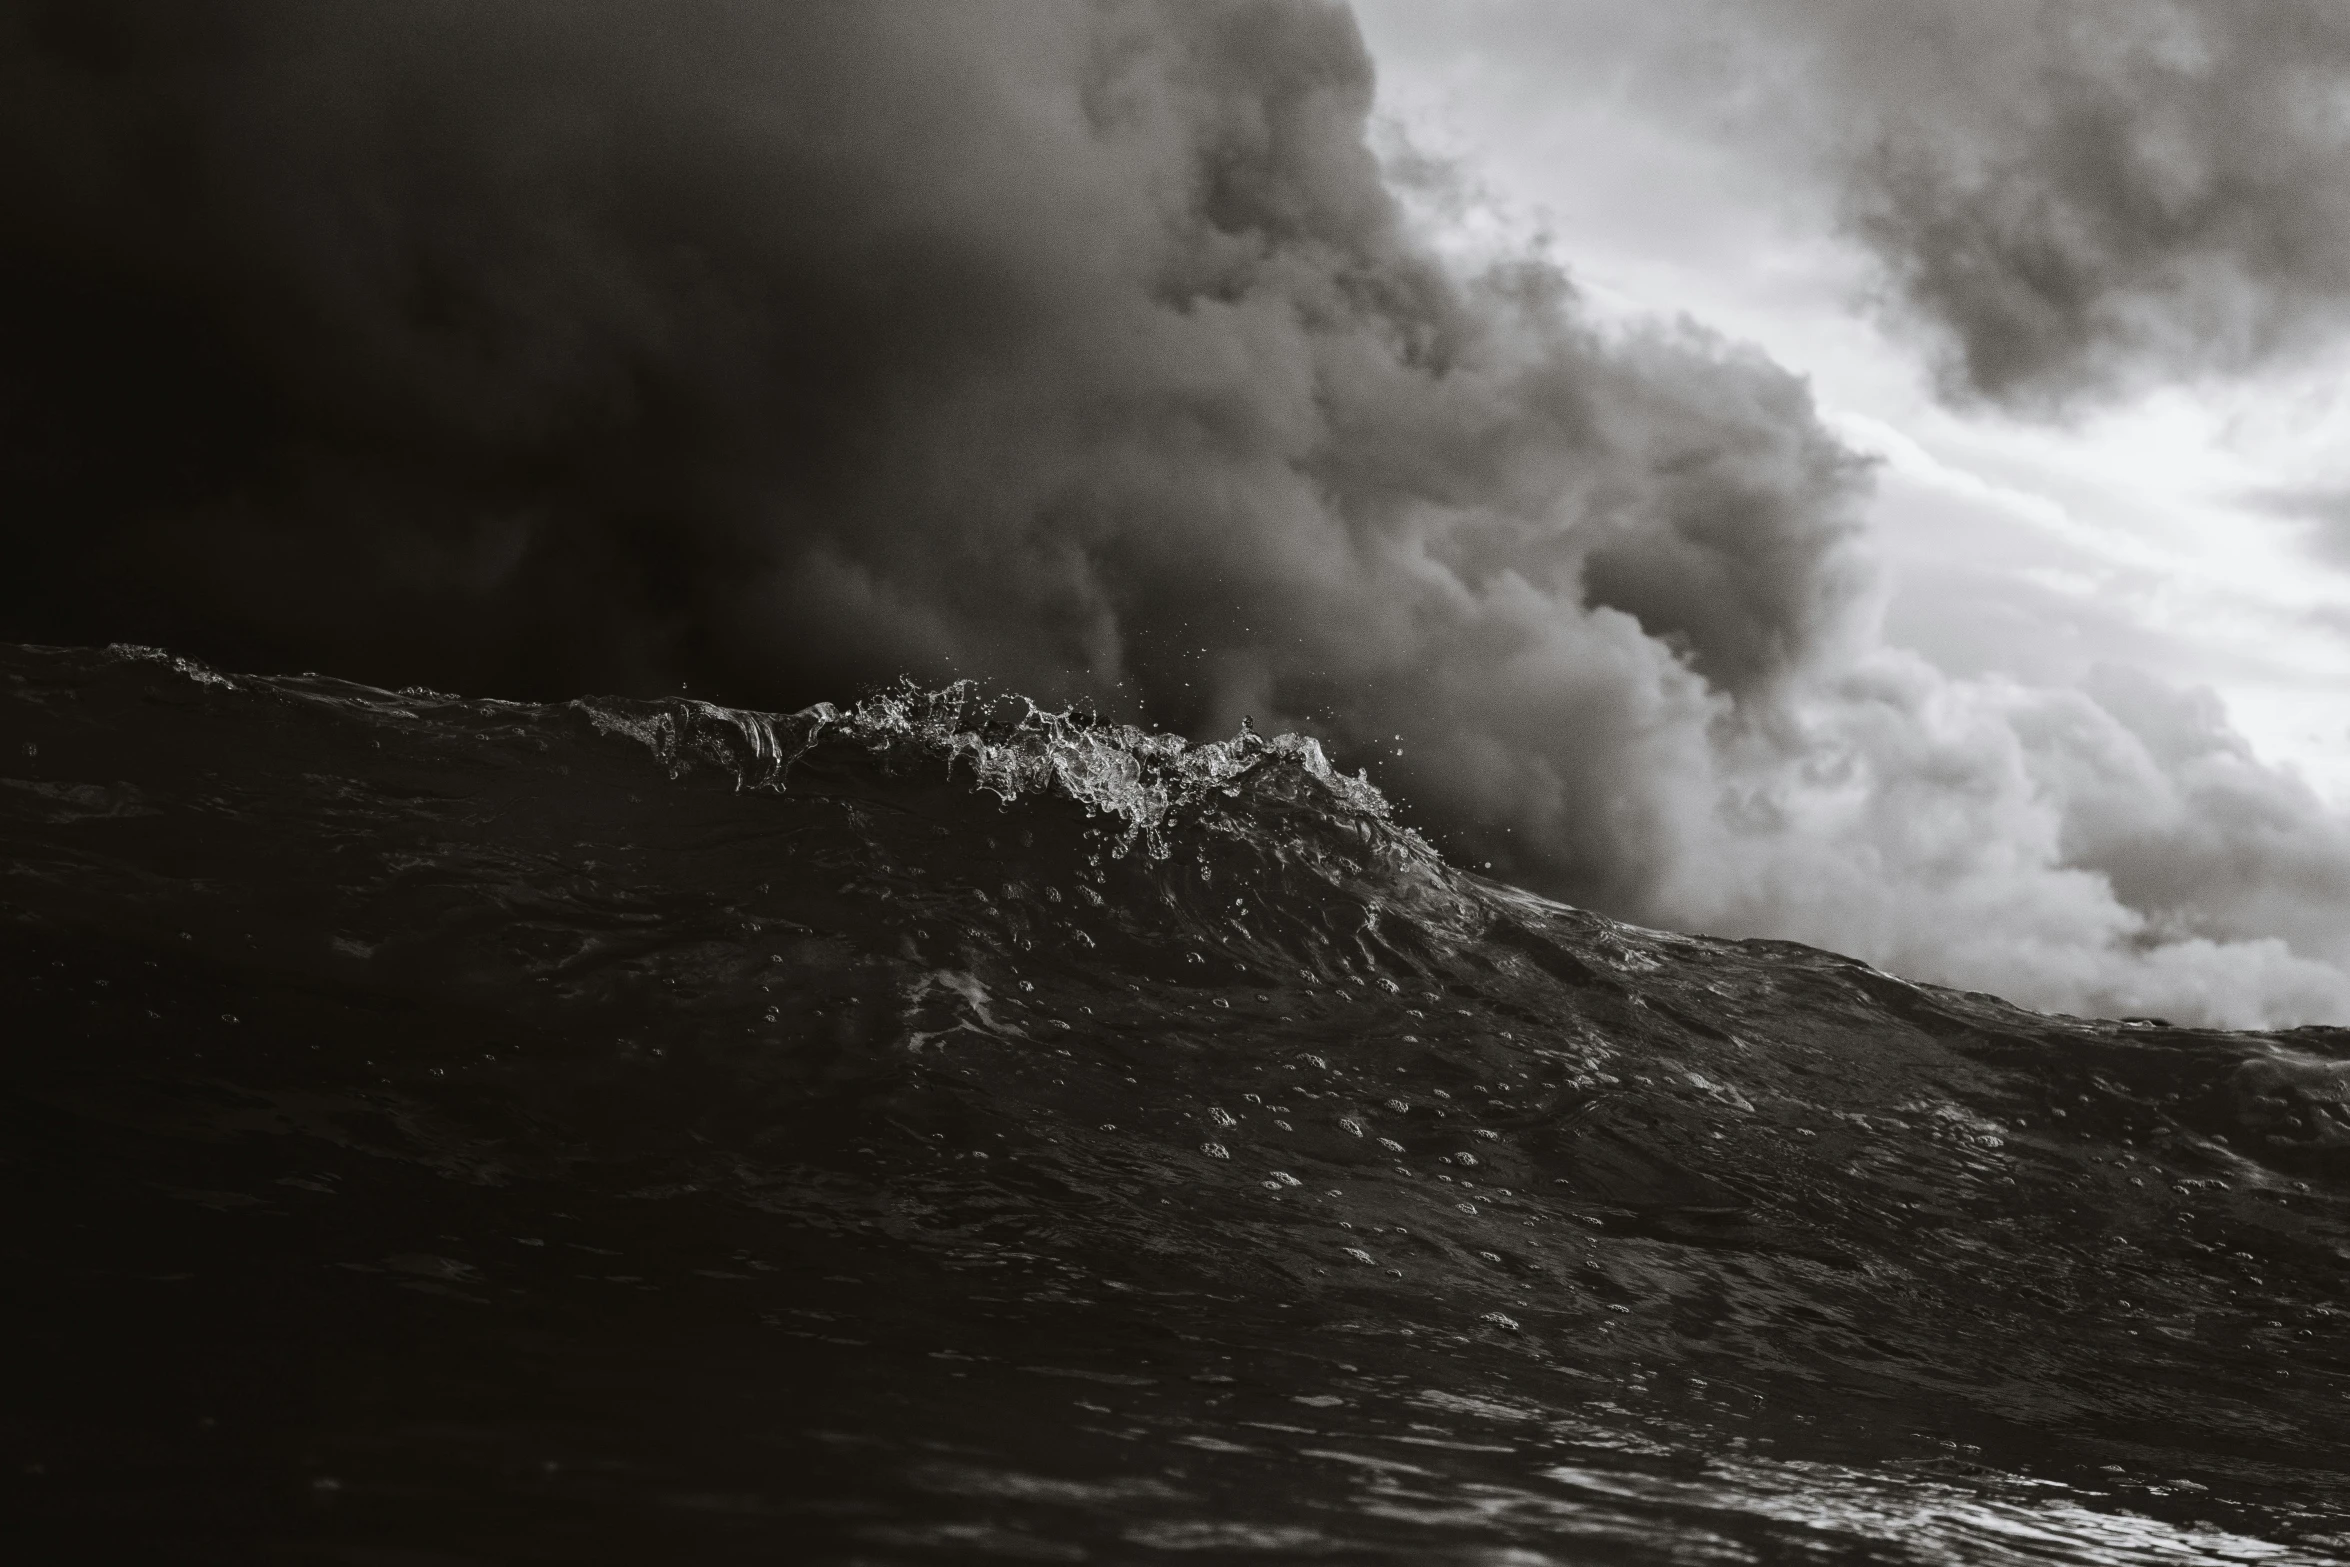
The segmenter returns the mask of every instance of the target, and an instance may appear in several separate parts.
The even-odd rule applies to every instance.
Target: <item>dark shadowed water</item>
[[[1788,944],[1688,939],[1619,925],[1460,873],[1293,738],[1194,746],[939,692],[774,718],[681,701],[508,705],[302,679],[232,679],[155,653],[0,650],[6,1390],[0,1486],[13,1560],[465,1562],[2324,1563],[2350,1554],[2350,1033],[2233,1034],[2042,1016]]]

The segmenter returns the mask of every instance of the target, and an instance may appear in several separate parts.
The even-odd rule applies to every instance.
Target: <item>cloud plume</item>
[[[2320,883],[2350,857],[2343,826],[2292,780],[2260,768],[2206,705],[2119,674],[2099,693],[2044,693],[1954,682],[1878,644],[1859,507],[1870,469],[1820,425],[1803,384],[1762,357],[1685,324],[1601,325],[1558,270],[1529,260],[1456,276],[1417,241],[1364,141],[1374,74],[1347,12],[1316,0],[919,5],[678,0],[336,8],[85,0],[0,6],[0,362],[10,578],[0,632],[17,638],[161,640],[223,660],[519,694],[676,687],[789,705],[889,678],[971,675],[1181,730],[1304,727],[1377,772],[1459,853],[1536,886],[1641,919],[1828,942],[1907,971],[2072,1007],[2257,1021],[2350,1015],[2350,936]]]
[[[1896,298],[1943,336],[1948,387],[1968,396],[2028,409],[2061,408],[2172,376],[2243,372],[2338,346],[2350,314],[2350,119],[2342,110],[2342,84],[2350,72],[2350,12],[2326,0],[2026,0],[2013,4],[1873,5],[1864,0],[1774,0],[1725,15],[1764,46],[1744,66],[1775,58],[1790,71],[1775,102],[1783,123],[1793,105],[1839,188],[1848,225],[1885,262]]]

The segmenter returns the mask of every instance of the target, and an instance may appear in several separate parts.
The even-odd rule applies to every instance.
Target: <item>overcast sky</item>
[[[1765,69],[1772,57],[1707,4],[1578,4],[1547,0],[1355,0],[1377,68],[1380,146],[1392,165],[1419,157],[1447,166],[1451,184],[1419,207],[1441,244],[1469,255],[1542,245],[1597,302],[1626,313],[1684,314],[1761,348],[1809,381],[1826,421],[1854,446],[1885,459],[1868,511],[1870,551],[1884,564],[1885,637],[1953,674],[2076,686],[2094,663],[2120,663],[2214,692],[2262,757],[2300,770],[2334,807],[2350,805],[2350,374],[2340,340],[2214,375],[2195,365],[2057,410],[1958,405],[1937,394],[1933,335],[1886,304],[1886,266],[1840,219],[1842,189],[1803,135],[1835,102],[1772,102],[1830,90],[1820,77]],[[1994,27],[2029,37],[2042,8],[1997,0],[1977,8]],[[1936,26],[1931,7],[1910,13],[1921,33]]]

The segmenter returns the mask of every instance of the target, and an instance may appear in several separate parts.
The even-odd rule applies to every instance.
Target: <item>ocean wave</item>
[[[955,685],[773,715],[677,699],[521,704],[213,671],[151,650],[0,650],[8,726],[0,774],[9,1162],[55,1199],[18,1225],[16,1331],[63,1368],[16,1427],[101,1452],[84,1389],[132,1342],[219,1373],[264,1434],[222,1460],[189,1414],[146,1469],[91,1467],[111,1495],[170,1519],[191,1474],[248,1501],[325,1478],[408,1509],[417,1550],[483,1540],[465,1497],[537,1519],[581,1503],[547,1476],[589,1473],[615,1527],[669,1540],[683,1495],[736,1497],[759,1538],[821,1539],[834,1554],[951,1549],[1341,1549],[1379,1561],[1591,1547],[1659,1562],[1701,1539],[1726,1560],[1916,1560],[1914,1529],[1985,1561],[2327,1560],[2350,1462],[2335,1416],[2350,1362],[2350,1033],[2250,1035],[2038,1014],[1798,946],[1641,930],[1462,872],[1301,736],[1190,743]],[[271,1402],[267,1369],[292,1357],[357,1394],[324,1416]]]

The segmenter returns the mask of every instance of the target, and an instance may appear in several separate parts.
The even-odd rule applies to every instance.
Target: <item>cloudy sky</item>
[[[1798,939],[2053,1009],[2246,1023],[2350,1022],[2350,464],[2336,382],[2350,309],[2350,11],[2314,0],[1536,3],[1297,0],[518,0],[324,8],[291,0],[0,0],[1,637],[161,643],[226,664],[512,696],[677,692],[776,706],[964,675],[1196,736],[1292,726],[1373,775],[1452,854],[1529,886],[1653,925]]]
[[[1685,315],[1761,349],[1806,379],[1828,428],[1879,463],[1865,508],[1883,646],[1919,654],[1955,690],[2013,704],[2032,689],[2098,696],[2136,675],[2200,704],[2209,735],[2304,800],[2305,820],[2336,841],[2350,780],[2350,364],[2340,327],[2350,264],[2341,167],[2350,64],[2345,18],[2323,6],[2008,4],[1880,10],[1831,2],[1735,7],[1356,0],[1381,83],[1375,141],[1435,245],[1470,264],[1531,249],[1555,258],[1599,311],[1632,318]],[[2215,837],[2242,829],[2245,802],[2187,790],[2173,806]],[[2059,787],[2043,796],[2078,824],[2081,806]],[[2316,898],[2350,898],[2350,887],[2311,880]]]
[[[2313,165],[2341,147],[2345,31],[2322,16],[2311,56],[2307,11],[2278,5],[2231,24],[2218,7],[1989,4],[1977,16],[1926,6],[1899,23],[1907,38],[1861,42],[1851,6],[1762,7],[1763,21],[1707,7],[1499,0],[1357,0],[1379,75],[1379,144],[1391,163],[1447,176],[1420,207],[1439,244],[1469,257],[1544,247],[1602,307],[1631,315],[1684,313],[1763,349],[1808,380],[1831,427],[1884,463],[1869,509],[1871,549],[1886,572],[1886,637],[1954,674],[2075,685],[2098,662],[2127,664],[2214,693],[2261,757],[2297,768],[2336,808],[2350,802],[2350,361],[2335,325],[2350,267],[2337,172]],[[2223,199],[2272,204],[2311,226],[2300,262],[2245,231],[2275,215],[2239,210],[2193,233],[2116,233],[2100,243],[2144,246],[2146,271],[2227,261],[2251,275],[2225,279],[2234,290],[2308,291],[2273,321],[2281,340],[2255,349],[2215,331],[2204,355],[2152,352],[2143,365],[2051,364],[2007,383],[1950,386],[1953,322],[1902,297],[1900,266],[1853,221],[1855,120],[1901,122],[1900,95],[1960,57],[2003,72],[2018,53],[2031,58],[2007,93],[2032,93],[2031,72],[2073,72],[2072,91],[2118,98],[2113,137],[2141,167],[2051,169],[2067,153],[2054,133],[2017,125],[2007,144],[1969,154],[2016,161],[1995,173],[2025,199],[2082,197],[2062,182],[2179,179],[2179,205]],[[1982,134],[1998,103],[1919,106],[1911,129],[1950,148]],[[2336,101],[2322,139],[2290,125],[2293,64]],[[2148,278],[2137,306],[2187,319],[2210,302]],[[2132,48],[2172,52],[2178,77],[2148,91]],[[2091,361],[2063,332],[2023,327]],[[2065,107],[2044,83],[2037,115]]]

